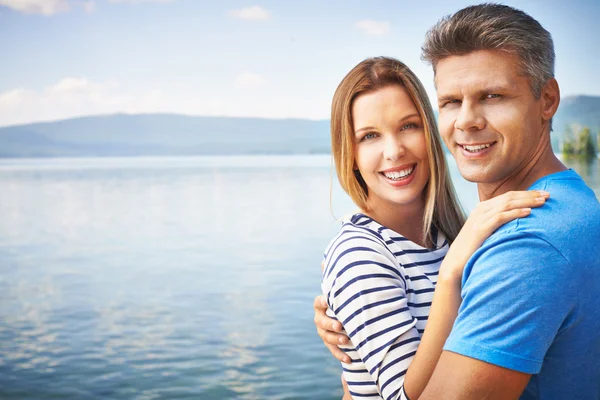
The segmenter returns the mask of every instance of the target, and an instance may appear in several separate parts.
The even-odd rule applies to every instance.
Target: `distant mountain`
[[[147,114],[131,115],[118,114],[114,115],[82,117],[59,121],[4,127],[0,129],[0,157],[59,157],[104,156],[173,155],[287,154],[329,153],[330,149],[329,136],[329,121],[315,121],[299,119],[273,119],[218,117],[200,117],[169,114]],[[565,97],[554,120],[553,145],[557,149],[567,126],[574,124],[589,126],[595,134],[600,130],[600,97],[587,96]]]
[[[299,119],[280,119],[209,117],[197,117],[169,114],[148,114],[130,115],[119,114],[115,115],[83,117],[54,122],[46,122],[0,128],[0,157],[59,157],[104,156],[171,155],[246,154],[294,154],[327,153],[329,149],[329,121],[315,121]]]

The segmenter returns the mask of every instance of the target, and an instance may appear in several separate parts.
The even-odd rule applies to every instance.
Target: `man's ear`
[[[553,117],[557,110],[560,102],[560,91],[558,83],[555,78],[551,78],[544,86],[540,96],[542,100],[542,116],[545,121],[549,120]]]

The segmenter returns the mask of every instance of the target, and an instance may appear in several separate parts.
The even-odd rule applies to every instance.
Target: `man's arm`
[[[449,400],[479,400],[483,399],[490,400],[518,399],[529,381],[531,375],[501,367],[472,358],[444,350],[429,382],[419,400],[436,400],[440,399]]]

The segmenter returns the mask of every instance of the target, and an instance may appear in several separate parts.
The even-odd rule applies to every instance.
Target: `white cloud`
[[[90,14],[94,12],[96,7],[96,2],[93,0],[86,1],[78,0],[0,0],[0,6],[4,6],[17,11],[27,14],[40,14],[49,16],[63,12],[68,12],[75,6],[80,6],[86,13]],[[165,3],[174,1],[176,0],[107,0],[111,3],[139,3],[148,2]]]
[[[163,105],[167,103],[159,91],[151,91],[138,95],[134,95],[124,92],[117,81],[93,82],[85,78],[67,77],[58,82],[39,91],[23,88],[14,89],[0,94],[0,126],[10,125],[45,120],[55,120],[86,115],[108,114],[119,112],[137,113],[161,111]]]
[[[356,26],[364,32],[369,35],[376,36],[380,36],[388,34],[390,31],[390,26],[389,22],[385,21],[361,20],[356,23]]]
[[[236,87],[244,89],[255,89],[260,87],[264,84],[264,80],[262,76],[254,73],[246,72],[236,76],[235,83]]]
[[[65,12],[70,10],[69,0],[0,0],[0,6],[5,6],[14,10],[28,14],[40,14],[48,16],[62,12]]]
[[[44,88],[36,89],[21,87],[0,93],[0,126],[23,124],[42,121],[53,121],[87,115],[102,115],[118,113],[169,113],[204,116],[229,116],[244,117],[329,119],[331,96],[329,92],[307,97],[280,95],[276,88],[266,85],[266,80],[254,73],[247,72],[239,75],[232,86],[217,84],[212,90],[203,84],[199,86],[193,85],[177,90],[171,87],[162,91],[153,86],[135,91],[126,87],[116,80],[93,81],[84,77],[66,77]]]
[[[253,6],[245,8],[239,9],[229,11],[228,14],[232,17],[240,19],[249,20],[269,20],[271,17],[269,12],[265,9],[259,6]]]

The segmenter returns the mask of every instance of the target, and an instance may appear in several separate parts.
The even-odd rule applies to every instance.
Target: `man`
[[[484,4],[465,8],[439,22],[427,33],[422,56],[433,65],[438,100],[440,133],[466,179],[477,183],[480,200],[484,200],[512,190],[536,189],[549,191],[551,196],[544,207],[534,209],[529,217],[506,224],[492,235],[468,262],[463,275],[460,310],[441,357],[420,399],[600,399],[600,264],[600,205],[592,192],[575,172],[566,168],[555,156],[550,145],[551,122],[560,101],[559,87],[554,77],[554,50],[551,36],[538,22],[523,12],[504,5]],[[340,324],[326,318],[316,299],[315,320],[320,336],[330,344],[345,337],[324,331]],[[344,354],[328,346],[339,359]]]

